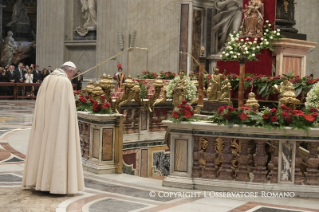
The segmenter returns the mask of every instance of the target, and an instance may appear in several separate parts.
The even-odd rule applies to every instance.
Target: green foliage
[[[141,99],[145,99],[147,96],[148,91],[147,90],[144,84],[143,83],[139,83],[140,89],[140,95]]]

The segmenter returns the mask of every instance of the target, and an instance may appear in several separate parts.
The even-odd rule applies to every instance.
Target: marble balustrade
[[[164,186],[217,191],[223,191],[260,192],[264,191],[279,192],[293,192],[297,195],[304,197],[316,196],[319,197],[319,160],[318,156],[319,136],[319,128],[312,128],[308,133],[303,131],[290,129],[269,131],[263,128],[239,126],[235,126],[230,129],[226,126],[219,126],[215,124],[207,122],[198,122],[175,124],[170,121],[163,121],[163,124],[168,127],[170,134],[170,175],[163,182]],[[307,147],[308,151],[303,148]]]

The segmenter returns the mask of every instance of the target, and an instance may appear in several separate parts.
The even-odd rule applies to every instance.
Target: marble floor
[[[23,173],[25,156],[32,122],[32,116],[34,105],[34,101],[29,100],[25,101],[11,101],[0,101],[0,212],[47,212],[51,211],[64,212],[73,212],[88,211],[92,212],[125,211],[157,211],[174,212],[203,211],[224,212],[228,211],[235,212],[282,212],[319,211],[319,199],[301,198],[264,198],[260,197],[254,198],[218,198],[210,197],[203,191],[178,189],[174,188],[162,187],[162,183],[161,179],[152,179],[122,174],[98,175],[87,172],[84,172],[86,190],[75,195],[54,195],[47,193],[30,190],[23,190],[20,185]],[[178,192],[183,195],[178,196]]]

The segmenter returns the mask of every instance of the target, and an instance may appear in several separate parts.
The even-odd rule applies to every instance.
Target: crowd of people
[[[53,71],[51,66],[48,66],[48,68],[43,68],[41,71],[39,65],[34,66],[34,64],[28,65],[24,65],[21,61],[16,68],[15,65],[8,65],[5,67],[0,67],[0,96],[12,96],[14,87],[10,86],[1,86],[1,83],[42,83],[45,78],[50,75]],[[27,86],[23,87],[19,87],[18,91],[19,95],[24,95],[28,96],[32,95],[36,96],[39,88],[38,86]],[[73,84],[76,84],[76,89],[80,90],[82,88],[83,76],[79,75],[82,72],[78,70],[77,76],[72,81]]]

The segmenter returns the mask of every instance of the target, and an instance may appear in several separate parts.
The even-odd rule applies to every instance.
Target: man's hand
[[[11,80],[12,83],[14,83],[14,80]]]

